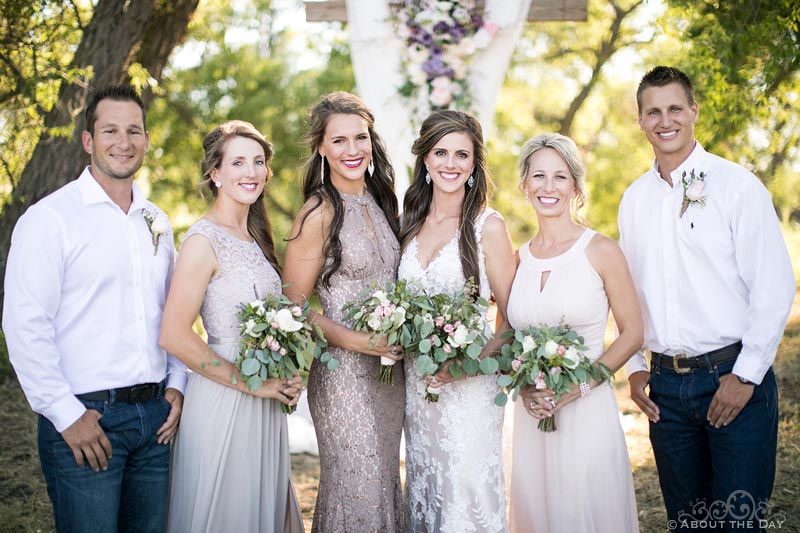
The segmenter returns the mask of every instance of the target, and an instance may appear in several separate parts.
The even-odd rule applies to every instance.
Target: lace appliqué
[[[493,376],[474,377],[442,386],[439,402],[430,404],[423,399],[424,387],[412,359],[406,359],[406,483],[409,505],[408,527],[409,531],[448,532],[494,532],[507,530],[502,470],[502,441],[503,410],[494,405],[493,400],[497,392],[496,382]],[[427,269],[423,269],[416,258],[416,240],[412,240],[401,258],[398,277],[414,283],[432,293],[442,292],[453,294],[463,288],[466,281],[462,275],[457,236],[453,238],[429,264]],[[485,268],[485,257],[480,243],[482,226],[487,217],[497,212],[487,209],[477,219],[475,229],[478,245],[481,288],[481,296],[488,298],[491,292]]]

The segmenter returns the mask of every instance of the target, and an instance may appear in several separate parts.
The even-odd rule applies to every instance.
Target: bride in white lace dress
[[[506,226],[501,216],[486,206],[489,177],[486,170],[485,153],[480,124],[468,114],[456,111],[436,111],[425,120],[412,150],[417,157],[413,182],[404,199],[405,212],[400,238],[403,252],[397,276],[432,294],[443,293],[453,295],[464,288],[469,277],[479,282],[479,294],[486,299],[494,293],[502,323],[481,356],[488,356],[500,347],[499,334],[506,329],[505,310],[515,270],[513,250]],[[498,391],[495,376],[481,376],[454,380],[446,369],[433,377],[433,384],[439,388],[439,402],[429,403],[423,398],[427,384],[420,379],[413,358],[405,362],[406,382],[406,485],[408,505],[408,530],[415,532],[498,532],[507,530],[502,468],[502,438],[503,410],[492,403]]]

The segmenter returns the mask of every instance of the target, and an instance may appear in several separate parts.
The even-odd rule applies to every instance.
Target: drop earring
[[[374,159],[370,159],[370,161],[368,165],[368,170],[370,177],[374,175]]]
[[[320,172],[320,176],[321,182],[324,186],[325,178],[325,156],[321,154]]]
[[[431,176],[426,166],[426,170],[425,179],[426,184],[430,184],[431,182]]]
[[[474,186],[475,180],[473,175],[474,169],[471,172],[467,182],[468,187],[471,188]]]

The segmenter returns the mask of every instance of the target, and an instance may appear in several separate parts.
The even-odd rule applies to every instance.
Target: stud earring
[[[471,172],[467,182],[468,187],[471,188],[474,186],[475,180],[473,175],[474,169]]]
[[[218,188],[221,188],[222,185],[220,181],[214,181],[214,185]]]
[[[321,183],[324,184],[325,180],[325,156],[321,154],[320,173]]]
[[[368,165],[368,171],[370,176],[373,176],[374,174],[374,159],[370,159],[370,161]]]
[[[430,184],[431,182],[431,177],[429,172],[426,167],[426,171],[425,180],[426,184]]]

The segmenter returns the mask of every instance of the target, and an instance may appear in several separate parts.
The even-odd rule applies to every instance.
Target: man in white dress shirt
[[[705,151],[692,135],[699,111],[689,78],[677,68],[658,66],[642,77],[637,93],[640,127],[655,151],[654,166],[632,184],[624,194],[619,211],[620,240],[636,284],[645,319],[645,348],[651,351],[650,367],[640,352],[627,365],[632,398],[650,420],[650,436],[671,529],[678,531],[759,529],[758,519],[763,519],[774,482],[778,416],[776,383],[772,366],[795,293],[795,279],[774,208],[766,188],[749,170]]]
[[[58,532],[164,531],[166,520],[168,489],[169,444],[177,429],[187,377],[185,367],[158,346],[162,310],[173,267],[174,249],[172,231],[164,214],[146,200],[133,181],[149,145],[142,102],[131,86],[115,86],[96,92],[85,109],[87,131],[82,132],[82,143],[92,162],[78,178],[30,207],[15,225],[6,269],[3,326],[11,362],[32,408],[39,414],[39,452]]]

